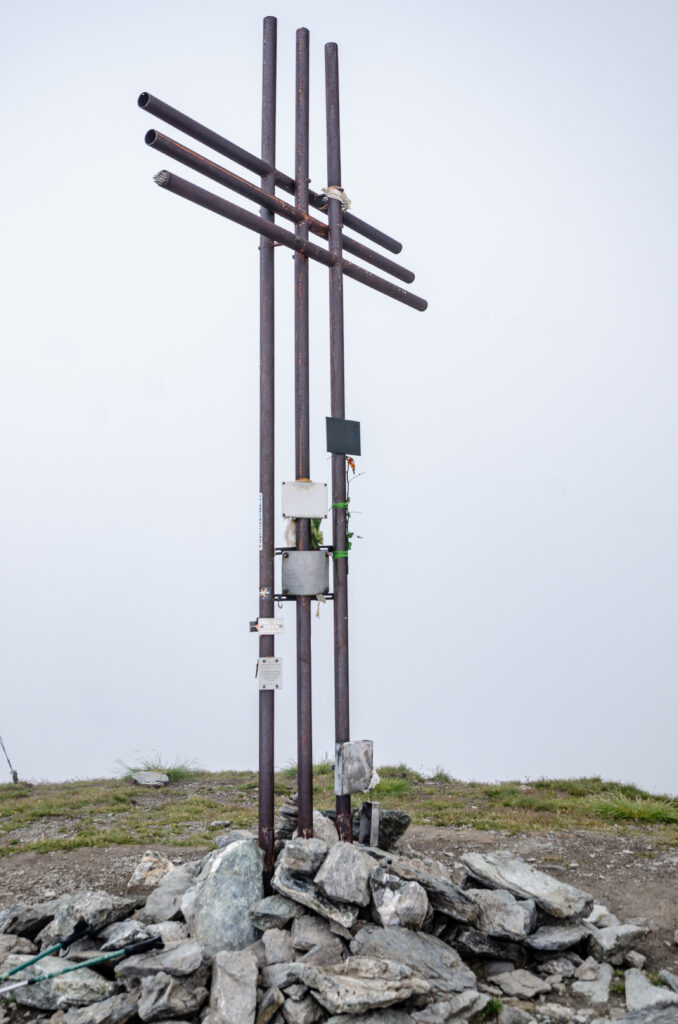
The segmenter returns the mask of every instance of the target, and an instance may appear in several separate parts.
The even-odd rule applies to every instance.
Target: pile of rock
[[[592,1024],[613,1019],[649,1024],[678,1024],[678,977],[662,971],[663,985],[652,984],[643,971],[644,957],[635,948],[648,932],[646,921],[621,922],[586,893],[541,872],[519,858],[504,853],[463,855],[465,876],[459,885],[441,863],[402,856],[384,849],[338,843],[332,823],[318,815],[315,839],[281,837],[272,886],[275,894],[264,897],[261,854],[253,836],[235,831],[219,839],[219,848],[203,860],[178,866],[148,853],[133,875],[134,886],[155,885],[148,897],[82,893],[35,905],[18,905],[0,913],[0,972],[5,972],[69,932],[81,916],[98,928],[97,935],[73,944],[66,959],[47,957],[26,972],[40,975],[152,936],[161,936],[165,948],[121,960],[113,970],[84,968],[15,992],[17,1004],[50,1014],[54,1024],[123,1024],[127,1021],[194,1021],[203,1024],[438,1024],[497,1018],[501,1024],[558,1021]],[[626,1006],[615,992],[624,978]]]

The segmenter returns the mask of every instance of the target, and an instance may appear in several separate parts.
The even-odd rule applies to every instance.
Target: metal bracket
[[[275,602],[292,601],[297,601],[297,595],[275,594],[274,597]],[[334,599],[334,593],[321,594],[323,599],[329,601]],[[316,595],[308,595],[310,600],[316,600]]]

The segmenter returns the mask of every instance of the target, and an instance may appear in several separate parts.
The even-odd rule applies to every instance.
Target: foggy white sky
[[[348,280],[346,287],[347,416],[362,420],[363,454],[352,496],[357,533],[350,573],[352,737],[374,739],[376,760],[482,780],[597,774],[677,794],[675,747],[677,699],[676,281],[678,6],[659,0],[344,3],[339,9],[294,0],[284,5],[162,2],[26,2],[2,7],[0,34],[2,169],[0,432],[0,665],[3,693],[0,730],[19,773],[32,779],[100,776],[155,751],[214,769],[256,767],[256,639],[247,629],[257,612],[258,370],[257,237],[156,188],[151,176],[163,166],[200,180],[144,146],[143,135],[156,122],[135,105],[146,89],[254,152],[259,149],[261,18],[279,16],[278,167],[293,170],[294,31],[303,24],[311,33],[311,185],[325,186],[323,44],[339,43],[344,184],[356,213],[404,241],[400,261],[417,272],[413,289],[431,302],[422,315]],[[277,479],[292,479],[292,258],[278,250]],[[329,400],[327,271],[312,265],[312,477],[330,480],[323,435]],[[314,751],[332,753],[331,606],[314,621]],[[285,687],[277,698],[276,763],[296,759],[293,606],[285,607]]]

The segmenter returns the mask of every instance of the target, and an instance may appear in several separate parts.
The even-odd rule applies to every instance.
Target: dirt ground
[[[650,829],[621,833],[581,831],[554,831],[515,835],[467,829],[412,826],[397,846],[400,853],[434,858],[447,864],[455,880],[460,880],[463,870],[459,857],[466,851],[510,850],[532,863],[536,867],[589,892],[622,920],[644,917],[652,921],[652,931],[638,949],[649,957],[647,968],[678,970],[678,947],[672,941],[678,925],[678,851],[653,842]],[[133,869],[146,848],[139,846],[114,846],[45,853],[20,853],[0,858],[0,910],[19,902],[36,902],[84,888],[100,888],[118,895],[124,894]],[[164,846],[156,848],[177,863],[200,857],[206,849]]]

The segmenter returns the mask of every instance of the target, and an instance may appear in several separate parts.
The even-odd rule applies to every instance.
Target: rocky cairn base
[[[216,850],[200,861],[177,865],[149,851],[134,871],[128,897],[114,897],[102,892],[82,892],[35,905],[18,905],[0,912],[0,972],[4,973],[69,933],[81,917],[96,926],[97,934],[71,945],[66,957],[47,957],[16,978],[41,975],[154,936],[161,936],[165,948],[123,959],[114,967],[86,968],[13,992],[0,1003],[0,1023],[30,1006],[34,1024],[124,1024],[128,1021],[210,1024],[436,1024],[497,1019],[502,1024],[527,1024],[534,1021],[592,1024],[615,1020],[638,1024],[678,1024],[678,977],[665,970],[651,981],[642,970],[645,960],[638,948],[649,929],[646,921],[621,922],[589,895],[504,852],[463,854],[465,877],[458,885],[442,863],[403,856],[388,849],[408,825],[403,814],[385,815],[379,848],[339,843],[330,817],[314,814],[314,839],[294,839],[295,807],[290,803],[280,817],[272,895],[263,897],[262,856],[251,833],[231,832],[219,837]],[[625,1006],[618,993],[625,982]]]

